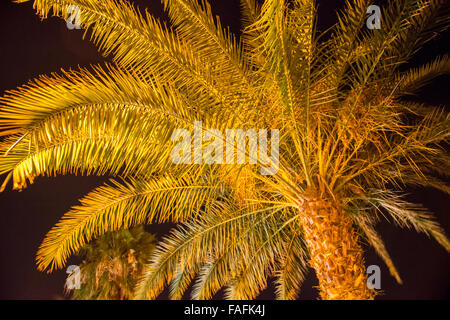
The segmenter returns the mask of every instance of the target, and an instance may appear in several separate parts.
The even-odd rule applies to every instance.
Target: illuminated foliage
[[[296,299],[307,268],[312,265],[318,277],[321,297],[325,299],[371,299],[376,293],[366,288],[363,251],[358,241],[367,240],[385,261],[392,275],[400,282],[400,277],[375,227],[380,216],[385,216],[401,227],[409,227],[433,237],[449,252],[450,243],[431,213],[402,199],[401,190],[407,184],[433,187],[449,193],[445,180],[450,172],[450,157],[445,148],[450,132],[450,116],[442,109],[404,101],[403,96],[412,94],[435,77],[450,72],[450,57],[442,56],[417,69],[405,70],[404,65],[420,47],[449,26],[449,8],[444,1],[392,0],[383,11],[381,30],[365,28],[366,11],[371,2],[364,0],[346,1],[337,23],[323,35],[316,31],[316,6],[313,0],[266,0],[262,6],[253,0],[242,0],[243,34],[239,39],[225,29],[204,0],[162,0],[172,23],[170,27],[122,0],[34,0],[34,7],[43,19],[50,13],[67,19],[70,4],[80,9],[82,27],[101,52],[112,57],[114,63],[106,68],[96,67],[38,78],[27,85],[6,93],[1,100],[0,123],[1,135],[6,136],[1,144],[0,173],[7,174],[3,189],[12,179],[14,189],[22,189],[37,176],[74,173],[115,176],[112,182],[91,192],[50,231],[39,249],[37,261],[39,270],[62,268],[70,254],[78,251],[86,242],[107,232],[145,223],[170,221],[182,223],[159,244],[147,266],[136,293],[136,298],[154,298],[170,283],[171,298],[180,298],[195,277],[193,298],[207,299],[224,286],[227,298],[244,299],[253,298],[267,286],[268,277],[275,276],[277,299]],[[275,176],[261,176],[254,165],[175,165],[170,161],[171,133],[178,128],[192,129],[195,120],[203,122],[205,128],[280,129],[280,168]]]
[[[85,246],[80,250],[83,260],[80,266],[80,284],[79,289],[72,290],[71,299],[76,300],[128,300],[133,298],[135,286],[143,270],[143,268],[154,248],[155,242],[155,237],[151,234],[146,232],[142,225],[128,230],[122,230],[106,233],[92,243]]]

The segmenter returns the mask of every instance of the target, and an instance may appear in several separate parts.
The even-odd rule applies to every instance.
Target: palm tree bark
[[[320,297],[325,300],[370,300],[375,297],[376,292],[367,288],[367,278],[362,249],[358,242],[358,236],[353,228],[351,219],[342,210],[336,202],[331,199],[311,197],[304,202],[302,208],[303,215],[302,219],[305,239],[310,253],[310,264],[315,270],[319,283]]]

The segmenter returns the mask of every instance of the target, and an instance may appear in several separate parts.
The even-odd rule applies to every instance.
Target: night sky
[[[66,272],[60,269],[49,275],[36,270],[34,261],[37,248],[49,230],[70,207],[77,204],[77,199],[105,181],[106,177],[60,176],[55,178],[39,177],[33,185],[21,192],[13,191],[9,188],[0,195],[0,299],[61,299]],[[0,94],[16,87],[39,75],[96,63],[110,60],[97,52],[96,47],[87,40],[82,40],[83,31],[67,29],[65,21],[55,17],[42,21],[35,14],[30,3],[18,5],[6,0],[2,0],[0,6]],[[450,299],[450,255],[433,240],[429,240],[425,235],[399,229],[382,221],[379,228],[403,280],[404,285],[398,285],[388,272],[382,261],[371,249],[367,248],[366,265],[378,264],[382,271],[382,289],[385,293],[376,299]],[[449,236],[450,232],[450,197],[438,191],[420,188],[407,190],[409,201],[421,203],[435,214]],[[445,76],[436,80],[419,94],[415,100],[450,107],[450,76]],[[229,25],[233,32],[238,33],[240,13],[238,0],[217,0],[211,2],[215,13],[220,15],[223,25]],[[450,32],[446,32],[420,52],[412,63],[417,64],[427,62],[437,55],[450,52]],[[319,1],[319,28],[323,30],[334,23],[336,3],[340,4],[345,1]],[[300,293],[300,299],[317,299],[317,292],[313,287],[318,283],[311,271]],[[142,8],[146,7],[157,16],[164,18],[159,0],[133,1]],[[161,225],[148,228],[160,236],[169,230],[169,226]],[[259,298],[268,299],[274,298],[273,291],[270,287]],[[74,257],[70,263],[78,261]]]

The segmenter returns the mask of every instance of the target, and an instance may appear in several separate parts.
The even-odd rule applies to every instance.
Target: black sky
[[[65,275],[65,271],[57,271],[49,275],[37,271],[34,263],[35,253],[45,234],[71,206],[75,205],[80,197],[105,181],[105,177],[60,176],[56,178],[38,178],[35,184],[21,192],[6,191],[0,195],[0,299],[61,299]],[[94,45],[82,38],[82,31],[68,30],[64,20],[52,18],[42,21],[35,15],[30,3],[19,5],[6,0],[2,0],[0,6],[0,94],[26,82],[36,76],[70,68],[109,61],[98,53]],[[379,264],[382,270],[382,288],[386,293],[377,299],[448,299],[450,295],[450,255],[434,241],[412,231],[401,230],[382,222],[379,229],[404,281],[404,285],[397,285],[380,259],[369,248],[366,259],[368,264]],[[436,214],[445,229],[450,235],[450,218],[449,213],[450,197],[440,192],[428,189],[410,189],[409,201],[419,202]],[[441,77],[420,93],[418,100],[434,104],[450,106],[450,77]],[[234,32],[239,32],[239,0],[211,0],[215,13],[219,14],[224,25],[229,25]],[[440,54],[449,53],[450,33],[446,32],[443,36],[429,45],[414,59],[414,63],[423,63]],[[319,0],[319,27],[323,29],[334,23],[335,10],[343,1]],[[312,272],[304,285],[300,299],[315,299],[318,293],[311,287],[317,283]],[[142,0],[134,2],[158,16],[163,16],[159,0]],[[161,234],[168,231],[168,226],[155,226],[150,229]],[[273,298],[271,289],[262,294],[260,298]]]

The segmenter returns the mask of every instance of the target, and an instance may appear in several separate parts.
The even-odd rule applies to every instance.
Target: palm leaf
[[[132,179],[122,184],[112,180],[112,185],[106,185],[98,188],[81,200],[81,206],[77,206],[67,213],[63,217],[47,235],[38,252],[37,263],[40,270],[59,268],[63,266],[69,255],[75,252],[90,240],[108,231],[113,231],[155,221],[163,222],[168,220],[177,221],[185,219],[213,199],[218,189],[209,185],[201,184],[188,176],[175,178],[170,176],[164,176],[145,181]]]

